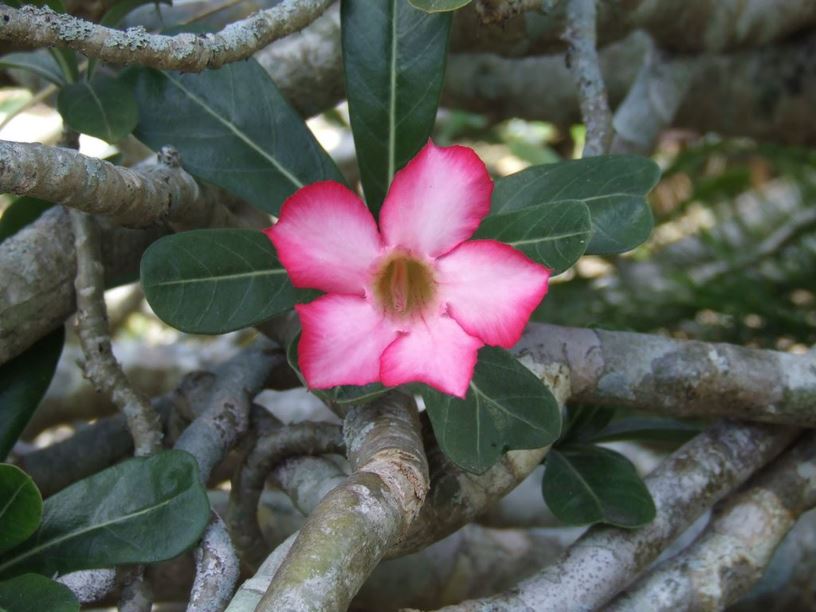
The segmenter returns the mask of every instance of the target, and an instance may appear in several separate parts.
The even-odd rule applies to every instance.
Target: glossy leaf
[[[80,604],[70,589],[64,585],[38,574],[25,574],[0,583],[0,610],[7,612],[79,612]]]
[[[0,575],[10,576],[32,571],[48,575],[62,574],[83,569],[99,568],[125,564],[152,563],[172,558],[191,548],[198,540],[209,520],[210,507],[206,492],[200,481],[198,466],[194,457],[186,452],[171,450],[146,458],[134,458],[95,474],[62,490],[45,501],[42,524],[35,534],[24,543],[0,558]]]
[[[183,166],[192,174],[222,187],[270,213],[277,214],[283,201],[301,186],[321,180],[345,181],[334,163],[321,147],[300,117],[288,104],[268,75],[253,58],[196,74],[182,74],[135,67],[126,73],[134,89],[141,113],[136,136],[153,149],[172,144],[180,153]]]
[[[409,0],[410,4],[416,8],[431,13],[453,11],[468,5],[473,0]]]
[[[544,264],[557,274],[571,267],[583,254],[586,249],[592,234],[592,226],[589,209],[583,202],[567,200],[554,205],[545,205],[527,208],[503,214],[491,215],[484,219],[476,234],[476,238],[491,238],[507,243],[523,252],[534,261]]]
[[[0,68],[7,69],[16,69],[25,70],[34,74],[60,87],[66,83],[65,77],[59,64],[49,52],[45,50],[36,50],[38,51],[9,53],[0,57]]]
[[[632,528],[647,524],[654,518],[656,511],[651,495],[630,461],[618,453],[604,448],[592,446],[572,446],[553,450],[547,455],[542,490],[546,503],[555,516],[567,524],[580,525],[602,522],[621,527]]]
[[[467,471],[481,474],[498,461],[502,453],[508,450],[540,448],[556,441],[561,425],[559,406],[547,386],[505,350],[485,346],[479,353],[479,357],[468,393],[464,400],[424,387],[422,394],[439,446],[452,461]]]
[[[388,388],[379,383],[371,383],[363,386],[344,385],[325,390],[311,389],[312,393],[327,403],[340,406],[366,403],[388,392]],[[306,382],[299,367],[297,346],[300,338],[299,333],[287,347],[287,361],[305,386]]]
[[[116,78],[100,75],[90,81],[80,80],[61,89],[57,99],[57,108],[66,124],[76,131],[96,137],[111,143],[116,143],[131,133],[138,122],[138,108],[130,87],[122,81]]]
[[[451,20],[451,14],[429,14],[410,5],[407,0],[342,0],[341,8],[343,57],[350,117],[364,191],[368,205],[376,213],[379,209],[395,172],[407,163],[428,140],[433,126],[443,82],[448,36]]]
[[[65,332],[64,328],[60,327],[39,340],[21,354],[0,366],[0,459],[5,458],[12,448],[41,401],[52,379],[63,348]]]
[[[659,179],[659,167],[651,160],[635,156],[601,156],[532,167],[496,181],[492,202],[492,212],[496,214],[545,205],[555,205],[568,200],[579,200],[589,207],[593,228],[593,234],[586,252],[592,254],[620,253],[632,249],[647,239],[653,226],[653,218],[645,197]]]
[[[589,441],[609,424],[615,415],[615,411],[605,407],[573,405],[567,407],[565,432],[558,444],[582,443]]]
[[[0,464],[0,553],[8,550],[23,542],[35,532],[42,516],[42,499],[39,491],[31,478],[16,466],[8,464]]]
[[[218,334],[251,326],[293,307],[297,296],[268,238],[261,231],[237,229],[194,230],[164,237],[151,245],[143,256],[141,264],[141,279],[147,301],[160,319],[176,328],[189,333]]]

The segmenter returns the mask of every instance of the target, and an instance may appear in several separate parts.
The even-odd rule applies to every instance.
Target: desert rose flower
[[[484,344],[509,348],[518,341],[529,318],[546,293],[550,271],[511,247],[494,240],[468,240],[489,211],[493,184],[485,167],[473,150],[462,146],[437,147],[430,141],[394,178],[381,209],[379,230],[370,212],[358,196],[343,185],[329,181],[311,184],[294,193],[283,205],[278,223],[265,230],[296,287],[318,289],[327,293],[312,302],[296,306],[303,330],[298,348],[300,368],[310,388],[322,389],[340,385],[362,385],[378,381],[389,387],[419,381],[447,393],[464,398],[472,377],[478,350]]]

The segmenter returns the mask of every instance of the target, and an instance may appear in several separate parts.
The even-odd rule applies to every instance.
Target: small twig
[[[220,203],[219,190],[201,188],[192,177],[181,168],[178,154],[172,147],[164,147],[158,156],[158,164],[141,164],[136,168],[124,168],[102,160],[83,155],[71,149],[35,144],[0,141],[0,191],[36,197],[89,213],[106,215],[114,218],[119,224],[135,227],[144,227],[164,220],[175,225],[177,229],[212,226],[241,226],[240,222]]]
[[[726,500],[716,511],[710,523],[694,544],[682,553],[660,565],[642,579],[608,608],[609,612],[664,611],[699,609],[710,610],[723,609],[738,600],[761,577],[775,550],[801,514],[816,505],[816,435],[809,431],[791,450],[753,478],[741,492]]]
[[[419,418],[412,398],[396,391],[368,405],[352,409],[345,420],[344,431],[349,460],[354,471],[344,484],[332,490],[319,504],[300,531],[257,608],[259,612],[285,610],[345,610],[360,587],[389,549],[404,533],[418,513],[428,489],[428,468],[422,447]]]
[[[783,450],[799,432],[793,428],[740,424],[724,421],[711,427],[678,450],[646,478],[646,483],[655,501],[657,516],[651,523],[637,530],[598,526],[592,528],[573,545],[558,561],[510,590],[490,598],[470,601],[443,609],[447,612],[483,612],[500,609],[543,610],[596,610],[633,581],[670,543],[708,507],[723,497]]]
[[[132,387],[112,352],[104,299],[104,272],[101,262],[98,229],[93,218],[79,211],[70,211],[77,259],[77,273],[75,285],[77,302],[77,331],[86,360],[84,366],[85,373],[98,390],[108,395],[125,416],[134,441],[135,455],[142,456],[152,454],[161,448],[162,433],[160,420],[148,401]]]
[[[322,13],[333,0],[285,0],[278,5],[226,26],[218,33],[201,35],[186,33],[169,36],[148,33],[142,28],[133,28],[123,31],[106,27],[66,14],[56,13],[50,9],[25,6],[19,10],[4,5],[0,11],[0,40],[8,40],[29,48],[52,47],[67,47],[80,52],[88,57],[114,64],[137,64],[162,69],[195,72],[243,59],[276,40],[298,31],[310,23]]]
[[[219,516],[213,513],[213,517],[203,536],[200,544],[195,553],[196,572],[187,609],[190,612],[223,612],[231,598],[240,573],[239,562],[225,525]]]
[[[244,459],[233,477],[227,521],[230,533],[240,554],[242,562],[254,571],[269,552],[257,518],[259,502],[267,477],[277,464],[289,457],[301,455],[312,455],[345,452],[341,427],[327,423],[300,423],[278,428],[260,437]]]
[[[567,61],[578,91],[580,109],[586,129],[586,139],[583,153],[584,157],[596,156],[606,153],[611,145],[613,136],[612,116],[610,111],[603,79],[600,69],[596,43],[596,0],[567,0],[567,21],[563,39],[570,45],[567,54]]]

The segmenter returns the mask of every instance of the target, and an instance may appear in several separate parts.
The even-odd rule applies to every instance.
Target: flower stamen
[[[374,290],[376,300],[387,314],[397,319],[412,317],[423,312],[433,301],[436,294],[436,284],[433,277],[433,272],[427,264],[404,254],[400,253],[385,260],[375,275]]]

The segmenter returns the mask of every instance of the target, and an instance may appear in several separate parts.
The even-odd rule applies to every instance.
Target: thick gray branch
[[[0,141],[0,191],[39,198],[51,202],[59,202],[69,207],[89,213],[107,215],[123,226],[143,227],[166,221],[178,229],[210,226],[239,225],[237,219],[218,201],[224,195],[217,190],[201,188],[192,177],[181,168],[177,153],[168,146],[160,153],[156,164],[141,164],[135,168],[120,167],[103,160],[89,157],[70,149],[37,144]]]
[[[201,542],[195,552],[195,577],[187,608],[188,612],[222,612],[229,603],[240,574],[239,562],[225,525],[219,516],[213,513],[213,517],[202,538]]]
[[[680,417],[690,416],[709,417],[716,416],[809,426],[816,424],[816,360],[806,356],[774,351],[744,348],[736,345],[675,340],[655,335],[572,328],[532,323],[515,349],[516,354],[540,364],[562,363],[570,369],[571,401],[619,407],[623,406]]]
[[[465,612],[505,610],[533,611],[544,610],[594,610],[605,603],[633,580],[689,525],[707,508],[743,482],[754,472],[780,453],[797,434],[797,429],[763,425],[744,425],[725,421],[717,424],[695,438],[672,455],[645,480],[655,502],[658,516],[648,525],[636,530],[607,527],[593,527],[572,546],[557,562],[506,592],[487,599],[471,601],[444,609],[450,612]]]
[[[280,4],[227,26],[220,32],[202,35],[185,33],[169,36],[147,33],[143,28],[133,28],[123,31],[105,27],[65,14],[58,14],[46,8],[25,7],[16,9],[4,5],[0,7],[0,39],[31,48],[59,46],[74,49],[90,57],[114,64],[138,64],[156,68],[195,72],[243,59],[272,42],[304,27],[321,14],[333,0],[284,0]]]
[[[696,542],[685,551],[660,565],[633,586],[631,590],[615,600],[608,610],[617,612],[647,610],[658,612],[723,609],[740,598],[762,575],[776,548],[801,514],[816,505],[816,435],[809,431],[791,450],[753,478],[741,492],[725,500],[715,512],[710,523]]]
[[[319,504],[300,531],[258,606],[258,611],[299,610],[345,610],[353,597],[390,547],[401,538],[416,516],[428,490],[428,468],[422,447],[420,425],[413,399],[395,391],[369,405],[353,409],[346,418],[344,428],[347,449],[353,472],[344,484],[331,491]]]

